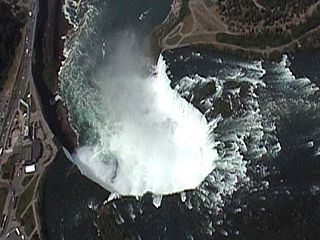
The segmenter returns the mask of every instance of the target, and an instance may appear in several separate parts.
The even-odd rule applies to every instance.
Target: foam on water
[[[129,125],[119,124],[119,119],[127,119],[123,111],[117,115],[110,114],[120,109],[117,101],[120,100],[125,109],[136,109],[136,112],[145,112],[144,108],[130,92],[121,94],[127,98],[113,98],[115,91],[108,93],[107,87],[97,84],[89,84],[96,81],[88,73],[94,71],[94,61],[91,60],[92,52],[90,42],[96,41],[95,37],[96,32],[95,28],[99,13],[99,8],[90,4],[79,4],[73,10],[69,11],[71,19],[77,26],[67,37],[65,45],[66,60],[60,71],[61,84],[60,88],[62,97],[69,109],[72,124],[87,145],[79,149],[80,157],[76,160],[83,172],[89,177],[111,191],[120,192],[124,194],[141,194],[146,191],[152,191],[157,194],[174,192],[197,187],[205,177],[205,182],[199,187],[205,189],[206,185],[211,186],[212,182],[216,183],[217,192],[207,191],[209,205],[216,205],[216,200],[221,206],[222,202],[221,196],[235,191],[237,183],[246,178],[246,163],[237,151],[236,147],[232,150],[232,154],[225,158],[218,160],[217,153],[213,143],[215,136],[211,134],[208,140],[208,125],[205,118],[194,108],[173,91],[169,85],[169,80],[165,72],[167,67],[163,61],[159,59],[157,75],[135,81],[140,82],[136,87],[139,94],[135,95],[140,98],[149,97],[142,94],[145,90],[141,82],[153,82],[153,85],[147,83],[149,90],[156,88],[163,91],[160,95],[166,97],[171,91],[171,96],[175,96],[177,104],[172,106],[171,102],[158,98],[152,104],[161,110],[173,109],[174,115],[170,116],[174,120],[182,116],[181,110],[195,113],[195,119],[190,118],[193,122],[197,122],[206,127],[206,131],[202,130],[196,132],[185,122],[178,128],[180,137],[175,140],[181,142],[187,140],[191,143],[191,138],[195,140],[201,138],[202,142],[196,142],[191,149],[196,149],[200,146],[204,148],[204,153],[210,151],[209,155],[204,158],[204,163],[193,168],[199,172],[191,177],[187,173],[194,170],[185,161],[179,160],[183,168],[177,169],[175,167],[168,172],[169,167],[166,168],[160,164],[160,171],[152,170],[156,177],[168,175],[175,176],[174,172],[184,176],[186,186],[178,185],[169,187],[170,191],[165,190],[168,186],[161,184],[161,191],[156,189],[151,183],[141,183],[136,186],[131,186],[126,189],[120,182],[114,182],[110,177],[127,175],[123,182],[132,184],[129,177],[140,176],[142,182],[147,172],[133,173],[131,167],[129,172],[121,171],[117,162],[117,154],[123,159],[127,157],[123,154],[135,151],[136,141],[133,146],[124,145],[123,139],[130,137],[132,142],[133,137],[123,134],[128,131],[137,131]],[[197,81],[215,82],[216,90],[204,103],[209,112],[213,102],[221,96],[223,89],[223,81],[217,78],[202,78],[190,79],[190,92]],[[164,127],[167,138],[175,126],[174,121],[166,121],[162,115],[159,119],[163,122],[163,126],[158,126],[158,130]],[[220,115],[215,119],[210,119],[210,124],[213,129],[221,119]],[[143,171],[146,167],[140,162],[134,169]],[[186,193],[184,198],[189,199],[186,204],[192,204],[190,193]],[[166,162],[172,167],[178,165],[173,163],[169,157]],[[167,149],[159,145],[163,150],[172,151],[174,144]],[[213,169],[218,169],[207,178],[206,177]],[[183,96],[187,95],[180,89],[176,89]],[[130,115],[134,120],[138,123],[136,115]],[[118,195],[112,194],[109,201]],[[170,105],[170,107],[164,107],[163,103]],[[119,84],[117,89],[124,89]],[[156,138],[151,138],[150,145]],[[183,148],[178,149],[187,154]],[[121,148],[128,152],[120,152]],[[99,85],[99,90],[93,85]],[[145,114],[145,120],[150,118]],[[119,189],[114,188],[116,183]],[[128,128],[124,131],[124,125]],[[164,154],[158,158],[164,158]],[[97,45],[102,46],[99,41]],[[122,72],[123,68],[117,71]],[[190,139],[184,134],[188,134]],[[140,158],[145,157],[140,154]],[[230,177],[225,178],[225,174]],[[136,161],[132,160],[131,164]],[[187,104],[187,108],[183,107]]]
[[[174,85],[174,90],[170,88],[170,82],[166,73],[167,67],[161,56],[156,67],[156,74],[145,77],[135,73],[122,75],[126,68],[121,68],[111,73],[102,69],[101,81],[97,81],[87,72],[94,72],[90,42],[95,40],[95,24],[94,20],[99,13],[98,8],[88,7],[83,17],[74,19],[78,27],[66,41],[66,52],[68,56],[60,74],[62,80],[61,87],[62,95],[70,110],[73,124],[83,137],[85,145],[78,150],[78,158],[73,159],[84,174],[112,192],[108,200],[116,199],[120,195],[133,195],[140,196],[147,191],[153,192],[153,204],[159,207],[164,194],[183,191],[179,196],[187,209],[203,216],[201,223],[210,235],[214,234],[216,224],[212,222],[211,215],[224,204],[225,197],[229,196],[242,186],[253,181],[247,175],[247,168],[258,165],[262,156],[269,154],[274,156],[282,149],[276,135],[275,113],[267,111],[270,106],[264,103],[265,94],[270,84],[262,79],[266,73],[261,61],[251,62],[231,62],[220,58],[213,62],[222,65],[220,72],[210,77],[196,76],[185,76]],[[143,221],[144,210],[139,203],[144,199],[141,196],[128,205],[128,213],[115,212],[120,225],[126,220],[126,213],[133,221]],[[231,116],[213,115],[218,101],[226,99],[230,103],[233,111]],[[194,91],[198,87],[214,83],[215,90],[199,100]],[[241,84],[249,86],[245,92],[240,89]],[[119,202],[110,203],[115,208],[123,203]],[[101,54],[101,42],[97,42]],[[233,106],[233,102],[239,102],[239,106]],[[197,109],[187,102],[197,105]],[[196,189],[193,191],[184,191],[186,189]],[[130,62],[139,62],[137,58]],[[183,62],[188,58],[181,57]],[[194,54],[196,58],[203,58]],[[110,38],[105,43],[109,44]],[[133,45],[128,49],[134,49]]]
[[[227,219],[216,220],[215,213],[222,208],[226,198],[242,187],[249,192],[255,192],[269,187],[269,182],[264,180],[270,170],[260,162],[260,158],[273,160],[281,150],[281,143],[278,138],[279,126],[282,127],[281,120],[297,115],[314,117],[307,124],[311,126],[320,119],[318,103],[319,89],[308,78],[296,78],[289,69],[289,63],[285,55],[280,63],[270,64],[262,61],[248,62],[217,58],[211,60],[222,68],[210,77],[197,75],[184,77],[176,82],[172,91],[169,80],[165,73],[167,67],[162,58],[159,59],[155,75],[143,78],[133,73],[130,77],[131,85],[115,84],[115,80],[121,80],[121,74],[124,69],[116,69],[120,74],[110,74],[104,79],[113,85],[104,86],[92,80],[88,72],[92,72],[93,66],[90,42],[95,41],[95,19],[99,14],[99,8],[79,5],[71,13],[70,17],[77,26],[75,31],[67,38],[66,49],[67,59],[60,72],[62,96],[70,110],[73,124],[83,137],[85,146],[79,149],[79,159],[74,159],[84,174],[113,192],[109,197],[109,201],[118,198],[120,194],[141,195],[146,191],[153,191],[153,204],[159,208],[161,202],[176,196],[162,197],[161,194],[181,191],[177,198],[184,205],[178,211],[183,217],[192,212],[194,218],[201,218],[201,221],[193,220],[197,230],[191,229],[184,229],[189,240],[197,237],[203,229],[207,237],[218,234],[225,236],[232,233],[239,234],[238,230],[222,229],[228,225]],[[136,197],[110,203],[119,224],[127,223],[128,228],[154,223],[154,218],[160,217],[161,209],[153,217],[143,204],[147,198]],[[217,108],[217,101],[226,100],[231,104],[232,115],[224,117],[212,114]],[[319,144],[316,140],[319,130],[310,127],[310,133],[302,146],[313,140],[312,150],[315,156],[320,156]],[[194,91],[199,86],[205,86],[212,83],[216,86],[214,91],[199,100]],[[202,54],[192,54],[172,61],[184,63],[190,58],[204,58]],[[204,158],[199,153],[199,148],[204,148],[207,153]],[[77,11],[84,13],[82,18],[71,15]],[[143,231],[134,230],[140,238],[144,238]],[[102,41],[97,43],[100,55]],[[249,86],[244,92],[239,85]],[[202,114],[192,106],[188,102],[195,104]],[[242,212],[241,204],[234,212]],[[196,157],[188,159],[189,151]],[[166,142],[171,139],[171,144],[155,144]],[[117,91],[107,91],[110,86]],[[108,45],[110,39],[104,40]],[[191,191],[182,190],[196,188]],[[167,74],[172,77],[172,73]],[[157,183],[161,179],[161,184]]]
[[[245,106],[250,111],[238,118],[225,119],[225,123],[221,124],[217,132],[211,135],[211,140],[208,140],[208,125],[205,118],[198,111],[179,96],[175,91],[170,88],[170,82],[165,72],[167,68],[162,58],[159,59],[156,76],[151,76],[147,79],[137,80],[135,75],[131,78],[136,85],[130,90],[140,92],[136,96],[130,92],[122,92],[126,86],[120,85],[108,85],[113,89],[119,89],[124,97],[120,97],[102,87],[98,90],[91,85],[85,74],[93,68],[91,62],[87,60],[90,56],[88,43],[94,34],[94,20],[98,14],[96,7],[88,7],[79,26],[66,43],[69,55],[60,73],[62,79],[61,88],[63,97],[69,107],[73,124],[78,131],[83,131],[89,124],[89,129],[83,134],[87,144],[79,150],[79,157],[77,163],[85,174],[109,190],[125,194],[141,195],[146,191],[151,191],[157,194],[170,193],[195,188],[205,179],[197,193],[186,193],[186,203],[191,207],[199,196],[205,200],[207,206],[223,205],[222,196],[232,194],[237,188],[240,182],[246,182],[246,161],[243,156],[247,149],[244,139],[255,132],[259,133],[255,145],[259,147],[261,135],[261,124],[257,100],[253,91],[258,85],[265,84],[259,79],[266,73],[259,62],[228,69],[225,79],[214,77],[205,78],[200,76],[183,78],[174,89],[191,103],[193,96],[193,90],[198,84],[214,83],[216,90],[201,103],[206,110],[203,114],[214,128],[222,119],[220,115],[210,119],[206,116],[213,110],[213,103],[219,99],[225,90],[224,84],[229,81],[247,82],[253,85],[252,96],[247,96]],[[136,165],[137,160],[130,158],[132,154],[143,140],[154,142],[155,137],[150,140],[144,133],[140,136],[141,142],[135,141],[136,126],[123,120],[129,119],[140,125],[145,121],[152,122],[147,113],[155,110],[146,108],[141,99],[147,99],[157,111],[163,112],[165,116],[170,116],[168,121],[162,115],[157,117],[163,125],[157,127],[157,131],[153,132],[146,128],[149,136],[158,135],[160,131],[165,133],[159,140],[169,136],[176,127],[177,119],[183,119],[183,112],[190,115],[191,124],[185,120],[178,128],[180,137],[174,139],[180,143],[188,140],[192,146],[190,150],[195,154],[194,149],[204,148],[204,152],[210,152],[205,157],[203,164],[189,165],[180,157],[189,154],[184,147],[176,149],[181,154],[178,162],[171,162],[171,156],[166,155],[162,152],[173,151],[174,144],[167,148],[160,145],[161,155],[156,158],[166,160],[153,166],[151,171],[145,171],[148,167],[142,162]],[[157,178],[162,177],[167,179],[167,175],[183,177],[180,185],[175,183],[176,187],[163,185],[157,186],[151,182],[145,183],[146,179],[152,180],[151,176]],[[215,137],[219,141],[220,157],[218,158],[212,142]],[[128,158],[135,167],[122,168],[123,159]],[[154,99],[147,94],[152,89],[157,89],[158,97]],[[142,180],[136,185],[131,179],[138,176]],[[139,158],[149,159],[140,150]],[[190,163],[199,163],[195,159],[202,159],[202,155],[193,159]],[[195,122],[201,123],[193,125],[199,127],[200,131],[190,127]],[[130,114],[134,108],[141,115]],[[193,144],[189,138],[202,140]],[[239,91],[232,91],[232,95],[239,95]],[[149,154],[153,154],[152,147],[148,147]],[[129,182],[134,186],[126,186],[123,182]],[[180,182],[175,177],[168,181]],[[119,181],[119,176],[125,177],[123,181]],[[169,164],[166,169],[163,165],[164,162]],[[212,185],[218,191],[211,191]],[[188,176],[190,172],[195,173],[192,177]],[[118,111],[123,108],[131,111]],[[82,61],[83,56],[89,56]],[[253,72],[248,74],[243,70]],[[183,166],[179,170],[176,166]],[[262,152],[256,156],[261,156]]]
[[[145,80],[138,76],[133,76],[129,79],[115,78],[106,79],[108,87],[105,101],[110,105],[106,107],[110,118],[109,124],[100,130],[100,144],[93,146],[85,146],[79,149],[77,164],[83,173],[110,191],[125,195],[141,195],[149,191],[156,194],[167,194],[196,188],[214,168],[217,157],[217,153],[214,148],[213,139],[209,140],[209,125],[203,115],[170,87],[170,81],[166,74],[166,65],[161,55],[158,62],[156,73]],[[118,92],[113,95],[111,91]]]
[[[202,77],[196,74],[193,78],[185,77],[178,81],[175,89],[183,96],[192,102],[194,89],[201,84],[215,83],[216,91],[200,101],[202,110],[209,120],[218,123],[218,125],[214,132],[215,139],[219,142],[217,148],[219,152],[219,158],[216,162],[217,166],[201,185],[197,191],[187,193],[185,198],[187,207],[198,212],[217,211],[224,203],[223,197],[230,195],[240,187],[250,181],[247,175],[247,166],[248,162],[256,162],[268,152],[265,146],[268,142],[265,138],[265,132],[263,128],[264,123],[259,104],[259,97],[255,92],[258,87],[264,88],[266,85],[262,79],[266,72],[262,67],[261,62],[255,62],[251,64],[241,62],[229,63],[232,67],[226,67],[225,72],[213,77]],[[212,120],[212,111],[216,108],[214,106],[219,99],[226,98],[227,94],[229,101],[242,102],[241,110],[236,110],[231,117],[222,118],[221,115]],[[249,84],[250,86],[245,95],[241,97],[238,84]],[[206,217],[208,221],[207,225],[210,226],[210,217]],[[236,85],[236,90],[227,86]],[[274,134],[271,130],[269,134]]]

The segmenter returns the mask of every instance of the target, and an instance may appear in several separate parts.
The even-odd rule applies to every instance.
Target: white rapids
[[[162,195],[181,192],[181,199],[189,209],[199,210],[199,200],[207,207],[222,206],[224,197],[230,195],[249,179],[246,175],[248,159],[243,156],[248,150],[244,141],[246,137],[258,131],[258,138],[254,138],[256,146],[260,146],[261,126],[259,109],[251,106],[258,104],[256,98],[248,96],[244,101],[248,113],[237,118],[224,119],[219,115],[208,119],[206,115],[214,109],[214,103],[222,97],[226,82],[235,80],[224,79],[218,76],[208,77],[185,77],[173,90],[170,86],[170,81],[166,73],[167,67],[161,55],[158,61],[154,74],[144,78],[137,68],[146,66],[135,51],[140,51],[139,44],[132,43],[130,35],[116,34],[113,38],[104,39],[97,28],[103,7],[94,3],[81,1],[77,4],[72,0],[65,0],[64,10],[68,20],[75,28],[65,38],[64,54],[66,58],[59,72],[60,81],[60,93],[69,111],[71,124],[79,135],[82,146],[77,152],[77,156],[67,155],[79,168],[83,174],[111,192],[105,203],[123,195],[132,195],[138,198],[147,192],[153,192],[153,204],[160,207]],[[254,89],[264,82],[259,79],[264,74],[261,64],[236,67],[237,73],[231,68],[227,75],[231,77],[240,73],[235,79],[252,83]],[[202,115],[187,99],[188,92],[192,95],[194,86],[207,82],[213,83],[217,89],[201,102],[206,110]],[[253,76],[241,72],[248,67]],[[101,49],[101,45],[106,48],[106,56]],[[203,58],[196,52],[194,57]],[[197,191],[183,191],[195,188]],[[246,79],[242,75],[252,77]],[[258,82],[250,81],[258,78]],[[222,59],[217,60],[221,65]],[[235,90],[234,95],[240,94]]]
[[[188,189],[195,189],[211,172],[215,166],[215,161],[218,157],[213,140],[209,138],[210,127],[205,118],[194,106],[189,103],[170,87],[170,81],[166,74],[166,64],[161,55],[156,68],[156,73],[145,79],[134,74],[130,77],[126,74],[118,74],[105,80],[104,100],[109,119],[108,123],[100,129],[100,143],[95,146],[83,146],[77,152],[78,157],[74,160],[82,172],[91,179],[110,191],[123,195],[129,195],[140,196],[147,192],[151,192],[158,195],[175,193]]]

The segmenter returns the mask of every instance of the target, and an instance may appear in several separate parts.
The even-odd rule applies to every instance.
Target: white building
[[[36,167],[35,164],[29,164],[31,165],[26,165],[25,168],[25,173],[28,173],[26,174],[31,173],[32,173],[36,171]]]

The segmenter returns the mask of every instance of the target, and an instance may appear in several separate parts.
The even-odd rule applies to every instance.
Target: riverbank
[[[50,104],[56,95],[58,94],[59,80],[58,72],[64,59],[63,53],[64,43],[62,36],[65,36],[71,27],[66,20],[62,12],[63,0],[55,0],[53,1],[39,1],[39,8],[38,23],[36,32],[35,51],[35,57],[33,63],[33,73],[35,81],[41,100],[42,106],[46,120],[54,134],[59,140],[69,151],[73,151],[77,146],[77,135],[73,130],[68,120],[68,111],[62,101],[57,101],[54,105]]]
[[[44,1],[39,1],[39,12],[37,18],[36,34],[35,39],[33,64],[32,68],[35,83],[37,90],[41,107],[44,117],[50,128],[56,138],[56,143],[61,152],[61,144],[71,151],[77,147],[77,138],[68,121],[68,112],[62,101],[58,101],[55,105],[49,104],[58,91],[59,81],[58,74],[61,64],[64,59],[63,52],[64,42],[61,37],[65,35],[71,29],[64,17],[62,10],[63,0],[54,0],[52,1],[46,0]],[[53,165],[52,161],[41,178],[37,194],[38,198],[37,207],[39,218],[39,223],[41,226],[41,233],[43,238],[47,239],[47,233],[45,225],[45,217],[44,207],[45,201],[44,197],[46,189],[48,174],[51,170]]]
[[[65,36],[72,29],[65,18],[62,8],[64,0],[57,0],[51,1],[47,0],[40,2],[35,45],[35,57],[33,63],[33,72],[35,83],[41,99],[42,110],[49,125],[56,138],[59,151],[53,162],[44,173],[41,179],[37,193],[38,198],[37,207],[41,229],[42,238],[47,239],[55,239],[59,238],[65,233],[58,230],[54,231],[53,226],[60,226],[60,220],[65,218],[65,224],[70,225],[75,224],[67,236],[74,239],[89,238],[97,235],[97,227],[94,223],[99,220],[99,226],[101,223],[101,237],[106,240],[111,232],[117,237],[118,230],[113,218],[105,217],[102,222],[99,218],[100,215],[98,206],[106,199],[109,193],[93,182],[82,175],[77,167],[67,159],[62,149],[63,146],[72,152],[78,147],[78,138],[71,126],[67,108],[61,100],[52,105],[50,103],[59,90],[59,78],[58,73],[62,63],[65,60],[63,55],[64,43],[62,36]],[[83,225],[78,226],[74,219],[77,214],[84,214]],[[97,211],[92,211],[86,203],[93,201],[97,206]],[[103,229],[108,221],[109,229]],[[85,234],[80,229],[86,229]],[[77,227],[79,231],[74,231]],[[118,239],[122,239],[119,235]]]

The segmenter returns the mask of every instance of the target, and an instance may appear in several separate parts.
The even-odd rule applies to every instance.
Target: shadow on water
[[[89,208],[94,208],[101,204],[103,200],[107,198],[108,194],[109,193],[82,175],[79,171],[65,156],[64,152],[61,149],[55,161],[49,169],[45,185],[43,210],[45,219],[45,233],[46,239],[74,239],[93,240],[98,239],[97,234],[97,230],[94,224],[97,212]]]

